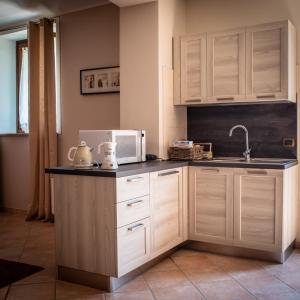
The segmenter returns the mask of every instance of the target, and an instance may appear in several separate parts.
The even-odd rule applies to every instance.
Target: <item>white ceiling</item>
[[[68,13],[85,9],[92,7],[100,6],[111,2],[120,7],[135,5],[143,3],[156,1],[158,0],[0,0],[0,29],[15,25],[23,24],[28,21],[42,17],[50,17],[62,15]]]
[[[64,14],[71,12],[98,6],[103,5],[110,2],[107,0],[0,0],[0,29],[13,25],[21,24],[29,20],[36,19],[40,17],[49,17],[56,16]]]
[[[156,0],[109,0],[113,3],[120,7],[131,6],[144,3],[158,1]]]

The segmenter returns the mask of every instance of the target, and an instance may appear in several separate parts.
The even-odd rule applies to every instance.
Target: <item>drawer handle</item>
[[[141,177],[136,177],[132,178],[129,178],[128,177],[127,182],[136,182],[141,181],[145,178]]]
[[[177,174],[180,172],[178,171],[169,171],[171,172],[159,173],[158,176],[166,176],[170,175]]]
[[[233,97],[221,97],[216,99],[218,100],[216,101],[232,101],[236,99]]]
[[[128,207],[132,207],[136,205],[140,204],[144,201],[142,200],[138,200],[127,204]]]
[[[185,100],[186,103],[190,103],[201,102],[202,100],[200,97],[199,99],[195,99]]]
[[[249,174],[258,175],[266,175],[267,173],[267,171],[263,170],[247,170],[248,175]]]
[[[220,170],[216,168],[203,168],[202,171],[216,172],[216,173],[220,172]]]
[[[275,94],[269,94],[267,95],[257,95],[256,98],[259,99],[271,98],[275,98]]]
[[[139,223],[139,224],[134,225],[128,228],[129,229],[127,230],[132,232],[140,228],[144,227],[144,224],[143,223]]]

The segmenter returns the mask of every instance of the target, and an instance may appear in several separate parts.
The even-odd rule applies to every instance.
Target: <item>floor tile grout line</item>
[[[147,281],[144,277],[144,275],[143,277],[144,273],[140,275],[142,276],[142,277],[150,291],[150,292],[155,300],[157,300],[157,298],[154,293],[154,292],[151,287]]]
[[[205,300],[207,300],[207,298],[199,288],[195,283],[194,285],[194,282],[188,278],[188,277],[180,267],[172,257],[170,257],[171,261],[173,261],[173,262],[184,275],[187,279],[196,289]]]
[[[293,290],[298,293],[300,292],[294,288],[293,287],[282,280],[277,276],[274,274],[275,275],[271,275],[274,277],[284,284],[286,285]]]
[[[256,299],[258,299],[258,297],[252,293],[249,289],[245,287],[235,278],[228,272],[226,270],[223,266],[219,266],[222,271],[223,269],[223,273],[224,272],[235,282],[242,288]]]
[[[24,242],[21,252],[21,253],[18,258],[17,261],[20,262],[21,257],[22,259],[23,253],[24,251],[29,238],[32,227],[32,226],[31,222],[28,226],[29,227],[28,230],[27,235]]]
[[[4,300],[7,300],[8,299],[8,295],[10,290],[10,286],[12,285],[9,284],[5,295],[4,298]]]

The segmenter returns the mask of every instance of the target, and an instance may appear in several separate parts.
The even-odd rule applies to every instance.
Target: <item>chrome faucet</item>
[[[251,149],[249,147],[249,143],[248,132],[247,128],[243,125],[237,125],[233,126],[230,130],[229,135],[231,137],[233,133],[233,132],[236,128],[240,128],[244,130],[246,139],[246,149],[243,153],[243,157],[244,156],[246,161],[250,161],[250,155]]]

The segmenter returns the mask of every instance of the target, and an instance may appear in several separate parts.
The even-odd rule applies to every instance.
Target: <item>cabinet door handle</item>
[[[248,175],[249,174],[258,175],[266,175],[267,173],[267,171],[263,170],[247,170]]]
[[[197,102],[201,102],[202,100],[200,97],[199,99],[195,99],[185,100],[186,103],[192,103]]]
[[[259,99],[274,98],[276,97],[275,94],[268,94],[266,95],[257,95],[256,98]]]
[[[132,178],[128,178],[127,181],[128,182],[136,182],[144,180],[143,179],[143,177],[136,177]]]
[[[144,201],[142,200],[136,200],[138,201],[134,201],[127,204],[128,207],[132,207],[136,205],[140,204]]]
[[[236,99],[233,97],[221,97],[216,99],[218,101],[232,101]]]
[[[170,175],[177,174],[180,172],[178,171],[169,171],[171,172],[159,173],[158,176],[166,176]]]
[[[220,170],[216,168],[203,168],[202,171],[216,172],[216,173],[220,172]]]
[[[144,224],[142,223],[138,223],[140,224],[136,224],[130,227],[128,227],[128,231],[131,231],[132,232],[139,229],[140,228],[144,227]]]

